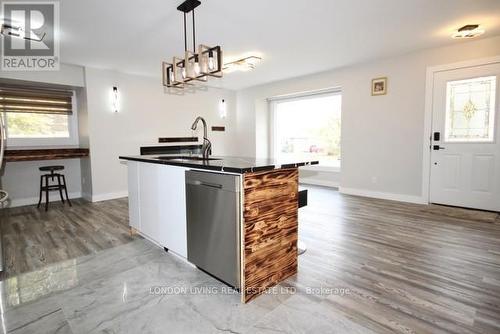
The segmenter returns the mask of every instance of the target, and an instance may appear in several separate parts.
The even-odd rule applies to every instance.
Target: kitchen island
[[[189,260],[188,251],[188,218],[186,206],[186,173],[193,171],[231,175],[237,180],[238,200],[238,215],[234,215],[234,223],[238,232],[238,242],[237,253],[239,284],[234,287],[240,290],[242,302],[248,302],[269,288],[297,273],[298,207],[298,167],[319,163],[316,161],[288,162],[279,162],[267,159],[260,159],[237,157],[211,157],[209,161],[196,156],[156,156],[121,156],[120,159],[127,161],[128,169],[130,224],[131,228],[158,245],[179,256]]]

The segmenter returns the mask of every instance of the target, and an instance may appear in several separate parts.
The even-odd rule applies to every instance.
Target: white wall
[[[7,80],[16,80],[39,83],[57,85],[61,85],[75,87],[84,87],[84,68],[76,65],[60,64],[60,70],[56,71],[0,71],[0,79]]]
[[[79,143],[80,147],[85,148],[90,148],[90,142],[89,134],[88,115],[87,102],[86,87],[76,89],[76,94],[78,114],[78,129]],[[80,160],[81,178],[81,189],[82,197],[90,201],[92,200],[92,188],[91,165],[91,158],[85,158]]]
[[[8,206],[12,207],[19,206],[29,205],[37,203],[39,198],[39,191],[40,175],[43,173],[38,170],[39,167],[49,165],[61,165],[65,167],[64,172],[68,188],[68,194],[70,198],[77,198],[81,197],[81,178],[80,163],[79,159],[66,159],[64,160],[36,161],[28,162],[10,162],[5,164],[4,174],[2,177],[2,188],[9,192],[9,199]],[[50,192],[50,200],[59,201],[60,197],[58,192]],[[43,197],[43,202],[46,200]]]
[[[267,133],[269,124],[268,109],[265,100],[270,97],[333,87],[341,87],[343,92],[342,121],[342,170],[340,180],[341,191],[377,197],[391,198],[418,202],[422,200],[422,148],[424,137],[424,115],[426,67],[460,61],[500,55],[500,37],[459,43],[453,46],[433,49],[336,70],[249,88],[237,93],[238,102],[237,115],[238,145],[241,154],[252,156],[266,156],[268,141],[258,138],[255,133]],[[388,95],[384,96],[372,97],[370,87],[372,78],[385,76],[389,78]],[[337,174],[320,173],[306,176],[317,181],[335,182]]]
[[[209,132],[209,137],[213,143],[213,155],[229,155],[234,152],[236,95],[233,91],[214,89],[183,96],[165,94],[160,80],[145,77],[129,75],[117,72],[90,68],[86,68],[86,85],[88,124],[91,158],[92,197],[94,201],[123,196],[127,196],[127,168],[118,158],[121,155],[138,155],[140,146],[157,143],[158,137],[173,136],[188,136],[192,134],[190,127],[196,116],[204,116],[209,126],[218,125],[226,125],[226,132]],[[117,114],[111,110],[111,92],[113,85],[118,87],[120,99],[120,109]],[[218,105],[222,98],[227,102],[228,117],[222,121],[218,114]],[[197,135],[202,137],[201,128]]]

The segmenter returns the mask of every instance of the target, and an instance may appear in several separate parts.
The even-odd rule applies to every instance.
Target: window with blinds
[[[65,145],[76,145],[78,141],[77,121],[73,109],[73,91],[69,90],[41,88],[37,87],[19,86],[6,85],[0,84],[0,112],[5,113],[7,129],[7,146],[42,146]]]
[[[0,86],[0,111],[6,112],[25,113],[58,114],[72,114],[72,100],[73,92],[65,90],[58,90],[10,86]]]

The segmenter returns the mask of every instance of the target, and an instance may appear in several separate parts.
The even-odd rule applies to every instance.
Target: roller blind
[[[72,114],[72,100],[73,92],[69,90],[61,90],[31,87],[0,85],[0,111],[3,112],[29,113],[52,114]]]

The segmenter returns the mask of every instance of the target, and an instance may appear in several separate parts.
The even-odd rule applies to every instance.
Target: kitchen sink
[[[212,161],[221,160],[223,159],[211,158],[206,158],[194,156],[159,156],[155,158],[161,160],[177,160],[186,161],[184,160],[191,161]]]

